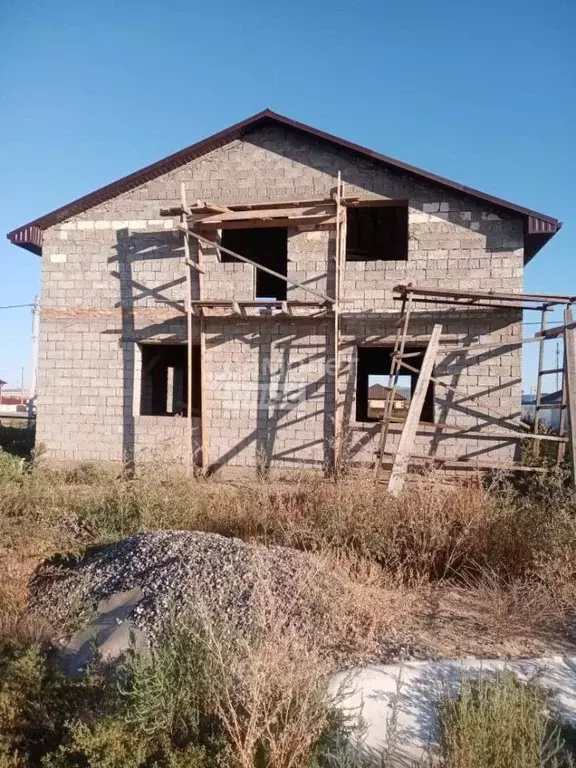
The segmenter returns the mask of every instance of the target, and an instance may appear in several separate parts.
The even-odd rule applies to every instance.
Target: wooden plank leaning
[[[410,456],[413,450],[416,435],[424,403],[438,351],[442,328],[441,324],[435,324],[423,360],[418,379],[406,418],[395,457],[388,485],[388,491],[394,496],[398,496],[404,487],[409,463]]]

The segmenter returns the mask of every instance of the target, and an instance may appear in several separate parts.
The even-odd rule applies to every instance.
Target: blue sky
[[[0,164],[3,194],[0,214],[0,306],[31,302],[39,289],[40,259],[9,244],[2,235],[22,223],[267,107],[392,156],[562,219],[565,227],[526,270],[526,291],[576,293],[575,125],[576,121],[576,6],[572,0],[504,0],[475,3],[426,1],[343,3],[333,0],[275,2],[221,0],[217,3],[146,0],[84,2],[32,0],[22,3],[6,1],[0,12],[4,32],[0,53]],[[29,369],[31,317],[29,308],[0,311],[0,378],[17,385],[22,365]],[[528,350],[527,359],[533,367],[534,349]]]

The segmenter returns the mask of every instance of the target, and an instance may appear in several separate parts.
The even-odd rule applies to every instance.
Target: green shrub
[[[75,512],[82,524],[88,527],[97,541],[109,541],[121,539],[133,532],[142,529],[142,516],[137,487],[132,482],[114,481],[101,494],[89,495],[77,502],[75,508]]]
[[[306,655],[298,638],[267,619],[249,640],[224,629],[225,625],[202,612],[170,621],[150,653],[131,654],[124,667],[113,671],[99,664],[79,678],[64,677],[42,646],[36,644],[25,647],[4,642],[0,657],[0,768],[67,768],[72,765],[84,768],[214,768],[309,768],[332,765],[321,758],[342,728],[342,719],[332,714],[332,702],[325,694],[325,665],[310,652]]]
[[[24,472],[24,461],[23,459],[4,451],[0,447],[0,484],[16,481],[21,478]]]
[[[440,704],[439,717],[442,759],[445,768],[556,768],[573,764],[550,713],[550,696],[536,681],[520,682],[513,673],[506,672],[494,680],[485,679],[464,681],[457,697],[445,696]]]

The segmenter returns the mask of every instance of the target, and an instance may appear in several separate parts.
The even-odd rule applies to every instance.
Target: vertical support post
[[[559,437],[564,437],[564,433],[566,432],[567,416],[567,370],[566,347],[564,342],[562,376],[562,382],[559,426],[558,433]],[[564,459],[566,446],[566,442],[558,442],[557,446],[556,465],[558,467],[562,464]]]
[[[542,334],[539,344],[539,351],[535,407],[533,433],[538,435],[539,427],[540,411],[542,391],[542,371],[544,367],[545,342],[546,338],[543,333],[546,329],[547,321],[546,312],[547,314],[547,305],[543,305],[542,309],[540,330]],[[535,457],[540,455],[540,441],[535,439],[534,450]]]
[[[336,195],[336,227],[334,295],[335,301],[333,305],[334,319],[334,413],[333,436],[333,467],[336,478],[339,470],[340,448],[339,409],[339,372],[340,364],[339,345],[340,323],[340,276],[342,241],[342,207],[341,203],[342,189],[341,172],[338,171]]]
[[[572,470],[572,486],[576,488],[576,372],[576,329],[572,327],[567,327],[564,332],[565,354],[566,358],[565,377],[565,383],[567,399],[569,445]],[[573,314],[570,307],[565,310],[564,316],[565,326],[573,325]]]
[[[207,433],[208,427],[206,417],[206,390],[205,367],[206,331],[205,330],[205,318],[202,312],[200,318],[200,394],[201,402],[200,425],[201,453],[201,467],[202,473],[205,473],[209,466],[208,443]],[[203,245],[198,240],[197,245],[197,264],[200,269],[198,273],[199,295],[199,299],[203,298],[204,285],[203,258]]]
[[[187,398],[188,446],[188,470],[191,476],[194,471],[193,419],[192,399],[193,395],[193,360],[192,347],[193,341],[192,302],[192,278],[190,262],[190,249],[188,229],[188,209],[186,195],[185,183],[181,182],[181,203],[182,207],[181,222],[184,233],[184,250],[186,281],[186,299],[185,303],[187,318]]]
[[[410,293],[407,298],[403,297],[401,309],[388,381],[388,390],[383,414],[378,455],[375,465],[375,477],[378,478],[379,473],[382,464],[388,436],[393,410],[394,400],[401,368],[400,363],[401,357],[404,352],[406,339],[412,306],[412,294]]]

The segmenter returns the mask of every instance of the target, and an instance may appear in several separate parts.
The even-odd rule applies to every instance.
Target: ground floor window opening
[[[393,348],[388,345],[378,347],[357,347],[356,410],[356,421],[361,422],[379,422],[385,412],[386,403],[389,395],[389,376],[391,368]],[[406,418],[418,377],[417,373],[403,371],[399,376],[393,402],[392,413],[396,420],[400,422]],[[434,422],[434,386],[432,381],[428,387],[421,417],[423,421]],[[419,369],[425,349],[421,347],[405,347],[405,353],[423,353],[409,359],[410,365]]]
[[[169,416],[188,416],[187,391],[188,365],[186,344],[172,344],[150,343],[140,345],[141,361],[140,415]],[[201,367],[200,345],[193,345],[192,350],[193,361],[192,368],[193,375],[192,390],[192,416],[200,416],[201,404]]]

